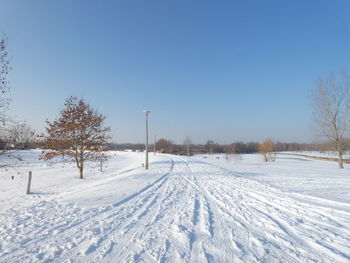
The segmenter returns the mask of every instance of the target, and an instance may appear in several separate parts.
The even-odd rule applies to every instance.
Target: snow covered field
[[[339,170],[335,162],[319,161],[290,156],[279,156],[275,163],[263,163],[259,155],[244,155],[242,160],[237,162],[225,160],[223,155],[184,157],[169,155],[150,155],[151,169],[146,172],[142,169],[143,153],[112,152],[108,165],[101,174],[99,167],[90,166],[86,172],[86,179],[80,180],[76,169],[72,166],[55,165],[51,167],[37,159],[38,151],[22,153],[30,163],[15,170],[1,171],[0,179],[0,262],[176,262],[350,262],[350,165],[345,165],[345,170]],[[27,172],[33,171],[32,195],[25,195]],[[15,179],[11,180],[11,174],[15,174]]]
[[[261,182],[282,190],[287,193],[299,193],[305,195],[323,198],[329,200],[338,201],[350,204],[350,164],[345,164],[345,170],[338,169],[338,163],[332,161],[314,160],[298,156],[282,155],[277,155],[276,162],[270,162],[268,163],[262,162],[262,156],[255,154],[246,154],[241,156],[243,160],[236,162],[234,160],[228,161],[225,159],[225,155],[200,155],[193,157],[200,161],[204,161],[212,164],[232,171],[236,176],[240,176]]]

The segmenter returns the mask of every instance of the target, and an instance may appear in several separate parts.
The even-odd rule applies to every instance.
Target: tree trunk
[[[83,167],[82,165],[79,169],[80,175],[80,179],[83,179]]]
[[[80,165],[79,166],[80,175],[80,179],[83,179],[83,169],[84,165],[83,154],[84,153],[80,152],[79,161]]]
[[[343,160],[343,156],[342,145],[340,140],[337,140],[337,144],[336,144],[339,158],[338,156],[339,169],[340,167],[340,169],[344,169]]]
[[[340,152],[342,151],[338,152],[339,156],[339,162],[338,160],[339,166],[340,169],[344,169],[343,161],[342,152]]]

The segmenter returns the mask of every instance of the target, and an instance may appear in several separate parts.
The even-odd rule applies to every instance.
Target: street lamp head
[[[144,112],[145,116],[146,115],[150,114],[150,111],[146,110]]]

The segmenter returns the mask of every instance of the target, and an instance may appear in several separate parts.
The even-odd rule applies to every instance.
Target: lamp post
[[[148,152],[148,116],[150,113],[150,111],[146,110],[145,109],[144,113],[146,117],[146,135],[145,152],[146,153],[145,160],[145,169],[147,170],[149,169]]]
[[[154,137],[154,157],[156,153],[156,134]]]

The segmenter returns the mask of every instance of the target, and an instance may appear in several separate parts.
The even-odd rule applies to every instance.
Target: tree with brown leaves
[[[157,148],[159,152],[164,153],[173,153],[173,144],[171,140],[167,140],[163,138],[159,139],[156,143],[156,148]]]
[[[273,143],[271,141],[267,140],[266,140],[261,144],[259,145],[258,150],[261,155],[262,153],[265,162],[274,161],[275,161],[276,157],[276,155],[273,151]]]
[[[60,117],[52,122],[47,121],[47,135],[43,135],[43,139],[41,144],[44,149],[42,153],[41,158],[45,160],[51,160],[57,156],[59,156],[65,161],[74,161],[76,164],[80,174],[80,178],[83,179],[84,164],[86,161],[90,161],[94,162],[106,160],[108,157],[106,153],[103,149],[106,145],[111,137],[109,134],[110,128],[104,126],[105,117],[92,108],[89,104],[82,99],[79,99],[75,97],[69,97],[65,103],[65,108],[60,112]]]

